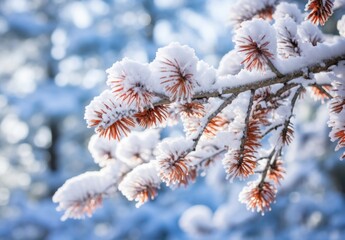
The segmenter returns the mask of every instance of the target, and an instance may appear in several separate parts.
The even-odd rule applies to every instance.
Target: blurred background
[[[217,67],[222,56],[233,48],[231,40],[232,32],[227,26],[228,7],[235,1],[227,0],[88,0],[0,0],[0,240],[15,239],[35,240],[40,239],[58,240],[81,239],[311,239],[345,239],[345,165],[338,160],[339,153],[334,153],[334,144],[329,143],[327,123],[327,106],[308,98],[299,104],[296,114],[296,131],[295,140],[286,151],[285,158],[287,173],[271,211],[264,216],[249,212],[238,201],[238,194],[244,183],[228,183],[221,165],[212,166],[206,177],[200,177],[194,185],[173,191],[163,188],[156,200],[137,209],[120,194],[104,202],[104,206],[89,219],[60,221],[61,213],[56,211],[51,199],[56,189],[69,178],[97,168],[87,148],[93,129],[87,129],[83,117],[85,106],[106,87],[105,69],[124,56],[145,62],[153,60],[157,48],[176,40],[195,49],[198,57]],[[323,29],[330,33],[336,33],[336,21],[341,16],[337,11],[333,18]],[[300,1],[301,10],[306,1]]]

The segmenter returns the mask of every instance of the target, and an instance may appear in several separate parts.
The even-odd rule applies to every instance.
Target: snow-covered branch
[[[212,90],[208,92],[198,92],[194,94],[193,99],[200,99],[204,98],[217,97],[223,94],[237,94],[254,89],[258,89],[276,84],[283,83],[283,84],[288,83],[293,80],[305,76],[306,73],[318,73],[326,71],[331,67],[338,64],[340,62],[345,60],[345,43],[341,46],[335,47],[339,50],[342,51],[335,54],[329,58],[318,60],[313,63],[309,65],[298,68],[286,73],[281,77],[277,77],[259,78],[252,81],[248,83],[241,84],[242,80],[240,77],[233,77],[229,78],[229,81],[236,82],[238,83],[238,85],[227,87],[226,86],[220,89],[216,90]],[[164,100],[155,104],[164,104],[169,103]],[[316,82],[307,82],[313,84]]]
[[[305,9],[310,11],[305,21],[297,5],[273,0],[249,1],[238,1],[233,7],[230,19],[236,27],[233,39],[236,48],[224,56],[218,70],[199,59],[192,48],[175,42],[157,50],[155,59],[149,63],[141,63],[126,58],[113,64],[107,71],[108,75],[107,84],[110,88],[94,98],[86,108],[85,117],[88,127],[94,127],[98,137],[93,137],[91,149],[96,162],[100,165],[103,177],[93,185],[83,188],[77,192],[72,191],[84,178],[88,181],[99,176],[94,173],[69,180],[55,195],[54,200],[60,204],[58,209],[67,210],[65,217],[81,217],[90,213],[100,205],[102,197],[108,195],[108,186],[118,189],[127,199],[137,201],[137,207],[156,197],[162,182],[172,188],[189,184],[215,160],[222,163],[228,179],[244,180],[253,175],[258,175],[257,181],[250,181],[240,194],[240,201],[246,204],[248,209],[265,213],[275,199],[277,188],[285,173],[282,156],[285,149],[293,140],[292,118],[297,101],[304,89],[310,89],[312,94],[323,101],[330,98],[330,118],[329,125],[332,129],[330,136],[332,141],[339,140],[336,150],[345,147],[344,115],[345,111],[345,64],[345,40],[343,36],[325,36],[315,24],[324,24],[332,14],[333,0],[309,0]],[[185,137],[168,136],[163,140],[156,130],[136,131],[149,128],[160,128],[180,122],[184,125]],[[340,34],[345,35],[344,18],[338,24]],[[72,193],[72,203],[67,195]]]

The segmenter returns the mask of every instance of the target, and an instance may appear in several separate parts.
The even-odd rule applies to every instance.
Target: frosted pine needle
[[[223,161],[224,167],[227,173],[227,178],[231,181],[232,181],[236,178],[243,180],[247,178],[255,173],[254,171],[256,167],[256,161],[251,156],[253,155],[249,155],[243,156],[240,152],[239,150],[232,150],[226,154],[224,159]]]
[[[188,164],[190,161],[185,155],[188,153],[186,152],[192,148],[193,141],[182,138],[177,138],[175,139],[169,139],[164,141],[158,145],[158,151],[157,160],[156,164],[159,175],[164,183],[165,182],[168,186],[172,184],[178,184],[185,181],[190,170]]]
[[[306,6],[305,10],[310,12],[306,18],[306,19],[310,20],[313,24],[317,24],[324,25],[325,23],[333,13],[333,10],[334,0],[309,0]]]
[[[250,210],[260,212],[263,216],[266,210],[271,210],[270,206],[272,202],[274,202],[276,195],[276,190],[275,186],[268,182],[265,182],[259,183],[256,181],[254,182],[249,182],[246,187],[244,187],[239,196],[239,198],[240,202],[245,204],[247,205],[247,209]]]
[[[338,141],[338,142],[335,149],[336,151],[340,149],[345,147],[345,126],[344,122],[345,116],[345,85],[341,82],[337,81],[333,83],[333,87],[334,97],[331,101],[330,105],[329,106],[329,110],[330,118],[328,122],[328,126],[331,127],[331,131],[329,135],[331,139],[331,141]],[[341,155],[341,159],[345,159],[345,152]]]
[[[121,137],[125,135],[126,136],[135,125],[134,121],[131,117],[127,116],[128,109],[124,109],[121,105],[115,102],[114,98],[110,91],[106,90],[99,96],[94,98],[90,104],[86,108],[85,114],[85,118],[89,127],[96,127],[96,132],[102,137],[107,137],[110,139],[115,139],[120,140]]]
[[[319,28],[311,23],[307,21],[303,22],[302,23],[302,24],[298,26],[298,33],[301,38],[304,42],[307,42],[312,44],[312,46],[316,46],[319,42],[320,43],[324,42],[324,39],[323,34]]]
[[[323,102],[329,98],[329,94],[326,94],[331,90],[331,86],[330,86],[324,85],[326,86],[320,86],[318,87],[314,86],[310,87],[311,92],[314,99],[319,100],[321,100]]]
[[[195,117],[200,118],[205,115],[205,109],[203,105],[201,103],[197,102],[189,102],[191,103],[179,104],[177,107],[177,112],[181,114],[182,116],[186,118],[190,118]]]
[[[102,202],[104,196],[108,196],[115,191],[115,185],[112,181],[111,177],[100,172],[87,172],[80,175],[70,179],[66,181],[64,185],[57,190],[53,197],[53,202],[59,203],[57,210],[65,212],[61,219],[65,220],[69,218],[73,218],[78,219],[85,218],[85,216],[91,217],[94,211],[101,206]]]
[[[139,125],[145,128],[154,127],[165,122],[168,117],[169,113],[168,112],[168,106],[155,106],[157,107],[147,109],[135,114],[134,116],[136,120]]]
[[[189,102],[191,98],[194,93],[194,88],[196,83],[194,77],[196,75],[197,65],[198,59],[196,58],[194,50],[187,46],[183,45],[183,46],[178,43],[172,43],[166,47],[158,49],[155,60],[152,65],[153,69],[157,72],[157,76],[160,78],[160,82],[164,89],[166,93],[170,98],[171,100],[183,102]]]
[[[130,201],[134,200],[137,202],[136,207],[139,207],[149,200],[153,200],[157,195],[157,191],[160,187],[161,182],[157,174],[155,167],[152,163],[146,163],[138,166],[134,170],[127,174],[123,181],[119,185],[119,189],[126,198]]]
[[[128,137],[122,139],[118,145],[116,153],[119,159],[120,160],[129,166],[133,168],[143,163],[147,163],[154,158],[153,153],[154,150],[159,141],[160,137],[158,129],[150,129],[150,130],[139,132],[134,131],[130,133]]]
[[[209,138],[213,138],[217,133],[225,128],[228,124],[229,123],[227,119],[220,114],[210,120],[205,129],[203,135]]]
[[[277,160],[276,160],[271,164],[269,169],[267,175],[268,178],[274,181],[275,184],[279,184],[280,182],[284,177],[285,170],[283,166],[283,161],[282,161],[280,156],[279,155]]]
[[[261,71],[265,70],[266,63],[270,60],[274,58],[276,50],[276,43],[275,32],[273,28],[268,23],[263,20],[256,19],[251,21],[245,22],[241,25],[242,27],[236,31],[234,41],[236,45],[235,47],[238,53],[242,58],[242,64],[244,64],[245,68],[251,71],[255,69]]]
[[[92,136],[88,145],[88,148],[95,162],[95,163],[99,164],[100,167],[104,167],[115,160],[116,158],[116,153],[117,141],[113,140],[110,140],[106,138],[100,137],[96,134]]]
[[[301,54],[300,40],[297,34],[297,26],[295,22],[289,17],[285,17],[284,19],[280,19],[276,20],[276,22],[274,26],[276,28],[277,34],[278,54],[285,58],[300,56]]]
[[[268,20],[271,20],[275,9],[275,5],[277,4],[277,0],[262,0],[258,1],[248,0],[241,0],[232,5],[229,18],[230,20],[230,24],[236,26],[234,27],[239,27],[243,22],[254,18],[260,18]]]
[[[122,61],[114,63],[112,67],[107,70],[108,76],[107,84],[110,86],[115,97],[121,99],[123,103],[130,105],[134,103],[138,109],[143,109],[143,107],[151,105],[151,102],[153,95],[150,91],[150,70],[148,64],[143,64],[124,58]]]
[[[227,178],[229,178],[232,182],[234,178],[238,178],[241,180],[248,178],[251,175],[253,175],[257,164],[256,157],[257,149],[261,146],[260,142],[262,135],[260,129],[260,125],[265,124],[267,121],[266,111],[263,111],[259,104],[260,103],[257,99],[256,101],[253,92],[248,105],[248,108],[246,113],[242,110],[240,114],[236,117],[230,126],[231,131],[233,134],[234,142],[233,146],[229,146],[233,149],[230,149],[223,160],[223,164],[227,174]],[[239,129],[236,127],[232,127],[237,125],[236,122],[244,122],[245,123],[241,125]],[[246,114],[245,119],[240,115]],[[239,137],[237,132],[241,132],[240,133]]]
[[[290,122],[290,120],[287,120],[284,124],[284,128],[282,130],[280,137],[281,143],[278,143],[279,146],[279,144],[284,145],[288,145],[292,142],[294,133],[294,130],[293,123]]]

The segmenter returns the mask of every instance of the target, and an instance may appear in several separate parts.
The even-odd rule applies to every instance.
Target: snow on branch
[[[258,1],[246,0],[240,0],[242,1],[238,1],[234,4],[230,10],[230,14],[229,19],[231,25],[235,27],[240,27],[241,23],[250,20],[254,18],[271,19],[278,1],[276,0],[262,0]]]
[[[241,26],[241,28],[237,30],[234,41],[236,45],[235,44],[235,48],[240,56],[244,59],[241,63],[250,71],[256,69],[261,71],[265,71],[265,67],[270,61],[270,59],[274,59],[276,51],[276,47],[275,32],[271,25],[263,20],[259,20],[255,19],[255,20],[244,22]]]
[[[118,190],[130,201],[136,201],[138,207],[157,196],[161,182],[172,188],[189,185],[200,175],[205,173],[215,161],[222,163],[229,181],[249,179],[256,176],[257,180],[248,182],[238,199],[250,209],[263,213],[270,209],[275,200],[277,189],[285,174],[283,152],[293,140],[293,119],[295,107],[306,89],[318,100],[330,100],[329,113],[330,139],[337,142],[336,150],[345,147],[345,63],[344,16],[338,23],[339,36],[325,36],[316,24],[324,24],[332,13],[333,0],[309,0],[306,9],[310,12],[305,22],[297,5],[273,0],[257,1],[245,0],[235,3],[229,20],[236,25],[233,40],[236,48],[222,57],[218,70],[199,59],[191,47],[176,42],[158,49],[154,60],[149,63],[141,63],[126,58],[113,64],[107,71],[107,84],[110,88],[94,98],[85,110],[85,118],[88,127],[94,127],[97,135],[91,138],[89,149],[95,161],[102,169],[98,172],[87,172],[67,181],[54,195],[53,201],[59,204],[58,209],[66,211],[62,219],[89,216],[100,206],[103,199]],[[167,136],[163,140],[157,129],[179,122],[183,124],[185,135],[180,137]]]
[[[329,127],[331,127],[331,131],[329,135],[332,141],[338,141],[337,145],[335,149],[336,151],[340,149],[345,147],[345,126],[344,122],[345,116],[345,84],[344,82],[345,72],[344,70],[345,62],[341,62],[341,65],[336,68],[335,71],[336,77],[337,79],[332,83],[333,87],[334,98],[330,101],[329,110],[330,118],[328,122]],[[345,159],[345,153],[343,153],[340,159]]]
[[[158,189],[160,188],[160,184],[161,182],[157,174],[154,164],[150,163],[146,163],[137,167],[132,171],[127,174],[123,180],[119,185],[119,189],[126,198],[130,201],[134,200],[137,202],[136,207],[139,207],[150,199],[152,200],[156,197]]]
[[[152,89],[150,78],[151,73],[147,64],[142,64],[126,58],[121,61],[115,63],[112,67],[107,70],[108,76],[107,84],[111,89],[115,98],[119,98],[121,102],[125,103],[130,106],[134,103],[137,108],[141,109],[146,106],[151,104],[153,96],[151,89]]]
[[[157,51],[156,57],[152,63],[152,66],[154,74],[157,75],[157,79],[160,79],[160,83],[163,88],[165,93],[171,100],[182,101],[182,102],[189,101],[194,92],[194,89],[197,83],[195,77],[197,68],[197,64],[198,60],[193,49],[187,46],[182,46],[177,43],[173,43],[168,46],[161,48]]]
[[[289,17],[295,21],[298,24],[302,22],[302,13],[298,7],[297,4],[285,2],[282,2],[278,4],[275,11],[273,15],[273,18],[276,20],[283,19],[287,17]]]
[[[53,202],[59,203],[58,210],[61,211],[65,211],[64,215],[62,216],[62,220],[65,220],[69,218],[73,218],[77,219],[84,218],[86,215],[90,217],[94,211],[102,205],[102,201],[105,196],[108,196],[115,192],[114,184],[109,176],[100,172],[87,172],[76,177],[67,180],[63,187],[59,188],[57,192],[53,195]]]
[[[96,131],[98,132],[101,137],[106,137],[119,140],[122,136],[126,136],[135,125],[134,119],[130,116],[128,108],[124,107],[124,106],[117,102],[112,94],[109,90],[105,90],[100,96],[94,98],[90,105],[86,107],[85,114],[85,118],[89,127],[96,127]]]

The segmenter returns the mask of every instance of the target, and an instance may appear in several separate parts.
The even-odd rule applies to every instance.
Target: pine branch
[[[291,101],[291,112],[289,116],[285,121],[284,124],[279,124],[267,130],[263,135],[264,136],[268,134],[270,132],[277,129],[278,127],[283,126],[282,134],[283,138],[286,138],[288,134],[290,123],[291,125],[291,118],[293,115],[293,111],[299,95],[303,91],[304,87],[300,86],[296,91]],[[262,174],[260,182],[258,186],[260,188],[262,187],[264,183],[269,170],[276,162],[278,158],[278,157],[281,153],[281,146],[278,150],[274,149],[272,151],[268,157],[265,157],[258,160],[268,159],[266,165],[264,169],[261,173]]]
[[[197,165],[198,166],[202,166],[203,163],[209,161],[215,157],[221,154],[226,152],[227,150],[228,149],[224,148],[222,149],[221,149],[215,152],[208,156],[203,158]]]
[[[265,57],[267,65],[268,65],[272,72],[276,74],[277,77],[282,78],[284,75],[279,71],[268,57]]]
[[[303,91],[304,87],[302,86],[300,86],[296,91],[291,101],[290,115],[288,117],[285,121],[283,125],[283,128],[281,134],[282,139],[282,143],[287,144],[288,144],[292,141],[293,129],[293,128],[291,124],[291,119],[293,115],[293,111],[297,100],[300,93]]]
[[[261,173],[262,174],[261,179],[258,185],[259,189],[260,187],[261,189],[264,183],[268,172],[271,166],[271,162],[273,158],[275,159],[277,158],[275,149],[274,148],[268,157],[267,156],[267,161],[266,165],[264,169]]]
[[[265,130],[267,131],[263,133],[261,137],[262,139],[264,137],[274,130],[276,130],[280,127],[284,125],[282,124],[278,124],[272,127],[267,130]]]
[[[192,147],[191,151],[194,151],[201,137],[209,122],[217,115],[226,107],[231,104],[234,99],[239,95],[237,94],[232,94],[230,97],[226,98],[220,106],[212,113],[207,117],[207,119],[200,128],[198,135],[193,139],[194,143],[193,147]]]
[[[243,137],[242,135],[241,142],[239,152],[241,153],[239,161],[239,165],[241,165],[244,159],[243,153],[244,151],[245,143],[247,139],[249,125],[249,121],[251,116],[254,99],[255,90],[251,90],[251,94],[249,102],[246,116],[245,121],[245,128],[243,132]]]
[[[283,77],[272,77],[258,80],[253,82],[235,86],[233,87],[225,87],[221,89],[213,90],[206,92],[196,92],[192,98],[193,100],[214,97],[219,97],[224,94],[239,94],[243,92],[248,91],[252,89],[257,89],[281,83],[287,83],[297,78],[305,76],[305,72],[307,71],[310,73],[318,73],[322,72],[327,71],[329,67],[335,65],[339,62],[345,60],[345,56],[342,52],[342,55],[335,56],[324,60],[320,60],[320,63],[312,64],[308,66],[302,67],[297,70],[286,73],[281,76]],[[155,105],[159,105],[171,103],[172,102],[166,99],[163,99],[153,104]]]
[[[270,165],[270,167],[271,167],[276,164],[278,159],[280,158],[278,157],[282,155],[282,148],[281,148],[275,152],[277,153],[276,156],[273,161]]]
[[[288,119],[290,122],[290,120],[293,115],[294,108],[298,98],[301,92],[303,91],[304,87],[302,86],[300,86],[296,91],[291,101],[291,113]]]
[[[299,85],[296,83],[287,83],[289,84],[284,84],[284,86],[274,93],[275,94],[270,95],[268,99],[266,100],[269,101],[274,98],[277,97],[279,97],[284,93],[297,86]]]

